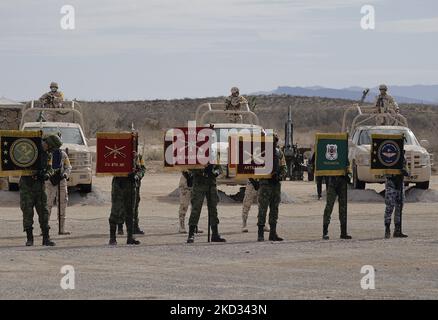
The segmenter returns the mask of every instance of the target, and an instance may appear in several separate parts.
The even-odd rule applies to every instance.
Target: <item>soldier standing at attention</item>
[[[239,88],[235,87],[231,87],[231,95],[226,98],[225,101],[225,110],[235,110],[239,111],[241,109],[241,105],[243,104],[247,104],[249,102],[242,96],[240,96],[239,92]],[[242,121],[242,116],[239,114],[231,114],[229,118],[230,120],[231,121],[236,123]]]
[[[33,176],[22,176],[19,183],[20,187],[20,207],[23,213],[23,228],[27,235],[27,239],[26,246],[33,246],[34,242],[33,233],[33,228],[34,206],[39,218],[39,222],[43,237],[42,245],[47,246],[55,246],[54,242],[50,240],[49,231],[50,228],[48,222],[49,216],[47,202],[47,195],[45,191],[45,181],[49,180],[53,173],[52,167],[51,152],[55,147],[50,140],[43,140],[42,145],[44,151],[41,157],[41,169]]]
[[[282,241],[284,240],[277,235],[276,229],[278,217],[278,209],[281,199],[281,181],[287,176],[287,167],[283,152],[280,149],[278,145],[279,140],[278,136],[275,132],[273,138],[274,145],[273,152],[274,152],[273,159],[273,169],[271,178],[267,179],[260,179],[260,185],[258,193],[258,203],[259,207],[258,218],[258,241],[264,241],[264,231],[268,207],[269,207],[269,222],[270,228],[269,241]]]
[[[46,138],[46,141],[50,141],[50,144],[54,146],[54,147],[51,153],[53,174],[51,178],[45,184],[48,202],[48,212],[49,216],[48,219],[50,222],[50,219],[52,208],[55,198],[60,202],[58,208],[60,208],[60,212],[58,212],[60,219],[59,224],[59,235],[67,235],[71,233],[65,231],[66,207],[67,207],[68,197],[67,180],[70,176],[72,167],[66,152],[60,149],[62,142],[58,135],[51,135]],[[61,194],[57,194],[59,190]]]
[[[243,234],[248,232],[247,223],[248,216],[252,205],[256,200],[257,202],[258,196],[259,182],[254,179],[248,179],[248,181],[246,185],[242,208],[242,230]],[[269,232],[269,228],[265,225],[264,230],[265,232]]]
[[[109,245],[117,245],[116,234],[117,225],[125,222],[127,233],[127,244],[137,245],[141,243],[133,237],[134,221],[133,221],[136,204],[137,195],[136,194],[136,190],[138,183],[144,175],[141,163],[140,156],[135,152],[134,158],[135,164],[134,170],[126,177],[113,177],[111,196],[112,200],[111,213],[109,218],[110,232],[110,236]]]
[[[43,105],[43,107],[48,108],[60,108],[62,107],[62,103],[64,100],[64,94],[60,91],[58,91],[58,85],[55,81],[50,84],[50,91],[42,95],[39,100]]]
[[[323,240],[329,240],[328,231],[328,227],[330,223],[331,216],[336,199],[338,196],[339,210],[339,216],[341,233],[340,238],[343,239],[351,239],[352,237],[347,234],[347,202],[348,166],[346,169],[345,175],[341,176],[334,176],[326,177],[328,185],[327,194],[326,204],[324,212],[323,223]]]
[[[394,223],[395,227],[393,235],[394,238],[404,238],[409,237],[402,233],[402,213],[404,202],[405,195],[404,194],[404,177],[409,175],[406,169],[406,161],[404,161],[404,169],[402,170],[402,174],[392,175],[386,175],[385,188],[385,203],[386,205],[384,218],[385,228],[385,238],[390,238],[390,233],[391,218],[394,211]]]
[[[216,183],[216,179],[221,173],[221,166],[209,164],[203,169],[192,170],[193,180],[193,185],[191,199],[191,212],[189,220],[189,231],[187,243],[194,243],[194,235],[196,231],[200,216],[204,199],[205,197],[207,200],[208,212],[210,220],[210,225],[212,232],[211,242],[225,242],[226,240],[220,237],[218,230],[219,218],[218,220],[217,205],[219,200]]]

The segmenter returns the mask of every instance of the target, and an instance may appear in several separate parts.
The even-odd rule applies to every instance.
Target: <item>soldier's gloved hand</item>
[[[215,177],[218,177],[220,174],[220,170],[216,169],[215,168],[212,172]]]
[[[139,179],[138,175],[134,172],[132,172],[128,174],[128,178],[129,178],[134,181],[138,181]]]
[[[408,177],[409,177],[409,174],[407,170],[403,169],[402,168],[401,172],[403,176]]]

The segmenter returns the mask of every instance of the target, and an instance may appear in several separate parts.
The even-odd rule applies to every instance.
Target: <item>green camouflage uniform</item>
[[[331,176],[326,178],[328,181],[327,197],[326,206],[324,212],[323,225],[329,225],[331,218],[331,216],[336,199],[338,196],[339,208],[339,218],[341,225],[346,225],[347,223],[347,176]]]
[[[216,177],[221,171],[221,166],[209,165],[204,169],[200,169],[192,170],[193,179],[193,183],[191,199],[191,212],[189,220],[189,226],[197,226],[199,221],[200,216],[204,199],[207,198],[208,213],[210,218],[210,226],[217,226],[219,222],[217,209],[217,205],[219,201],[216,184]]]
[[[38,215],[41,230],[46,231],[50,230],[48,222],[49,216],[47,201],[47,195],[45,191],[45,178],[48,179],[53,173],[51,158],[51,153],[45,151],[42,155],[42,165],[43,169],[36,176],[24,176],[20,178],[20,207],[23,213],[23,225],[24,231],[33,229],[34,207]]]
[[[139,188],[139,182],[144,175],[145,171],[144,163],[141,156],[137,156],[135,161],[136,163],[135,171],[128,177],[113,177],[111,197],[112,201],[111,213],[109,219],[109,224],[123,224],[125,221],[128,233],[132,232],[134,224],[134,211],[138,206],[137,201],[139,201],[139,196],[138,192]],[[137,222],[138,220],[138,211],[137,213]]]
[[[281,181],[287,174],[287,168],[283,152],[277,147],[274,150],[274,158],[272,179],[260,179],[260,186],[258,192],[258,203],[259,207],[258,218],[258,226],[265,226],[268,207],[269,207],[269,225],[276,225],[278,218],[278,209],[281,199]]]
[[[134,213],[134,218],[133,216],[134,223],[134,227],[139,227],[139,216],[138,218],[139,210],[140,194],[141,184],[141,180],[144,176],[146,171],[145,163],[142,156],[140,155],[139,154],[137,162],[136,171],[140,179],[137,181],[137,185],[135,189],[136,195]]]

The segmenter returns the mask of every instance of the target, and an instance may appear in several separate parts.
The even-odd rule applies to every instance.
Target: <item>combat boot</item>
[[[211,242],[225,242],[227,241],[223,238],[221,238],[218,232],[218,225],[212,225],[211,228],[212,231]]]
[[[264,241],[264,226],[262,225],[258,225],[258,236],[257,241],[262,242]]]
[[[387,223],[385,225],[385,238],[388,239],[390,238],[391,233],[390,229],[390,225],[391,224]]]
[[[33,246],[34,242],[33,234],[33,230],[32,228],[28,228],[27,230],[26,228],[27,240],[25,245],[28,246]]]
[[[140,243],[140,241],[136,240],[133,236],[133,226],[131,225],[132,226],[127,225],[127,244],[130,245],[139,245]]]
[[[143,235],[145,234],[143,230],[142,231],[138,225],[135,225],[133,230],[133,234],[138,234]]]
[[[118,224],[117,227],[118,231],[117,232],[118,235],[124,235],[123,226],[123,222],[122,224]]]
[[[196,227],[197,226],[194,226],[190,225],[189,228],[189,232],[188,236],[187,243],[192,243],[194,242],[194,238]]]
[[[109,245],[117,245],[116,237],[116,233],[117,225],[115,224],[110,223],[110,234]]]
[[[394,238],[407,238],[408,236],[402,233],[401,224],[397,224],[396,223],[395,228],[393,235]]]
[[[328,231],[328,226],[329,226],[328,224],[324,224],[323,227],[323,234],[322,239],[327,240],[329,240]]]
[[[343,239],[352,239],[352,237],[351,236],[347,234],[347,227],[346,223],[342,223],[341,226],[341,233],[340,238]]]
[[[43,230],[43,234],[42,245],[45,246],[55,246],[55,243],[52,241],[51,240],[49,234],[49,230],[47,229],[45,230]]]
[[[283,238],[279,237],[276,231],[276,224],[272,224],[270,225],[270,229],[269,240],[272,241],[283,241]]]

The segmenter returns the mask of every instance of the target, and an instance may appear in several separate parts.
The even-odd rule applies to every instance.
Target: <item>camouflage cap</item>
[[[52,135],[45,136],[43,139],[44,142],[46,142],[50,150],[51,149],[58,149],[62,146],[62,142],[60,138],[57,134],[50,134]]]
[[[381,84],[379,87],[379,90],[387,90],[388,89],[386,85],[385,84]]]
[[[50,88],[55,87],[55,88],[59,88],[57,83],[55,82],[51,82],[50,84]]]
[[[239,93],[239,88],[237,87],[232,87],[231,90],[231,94],[238,93]]]

